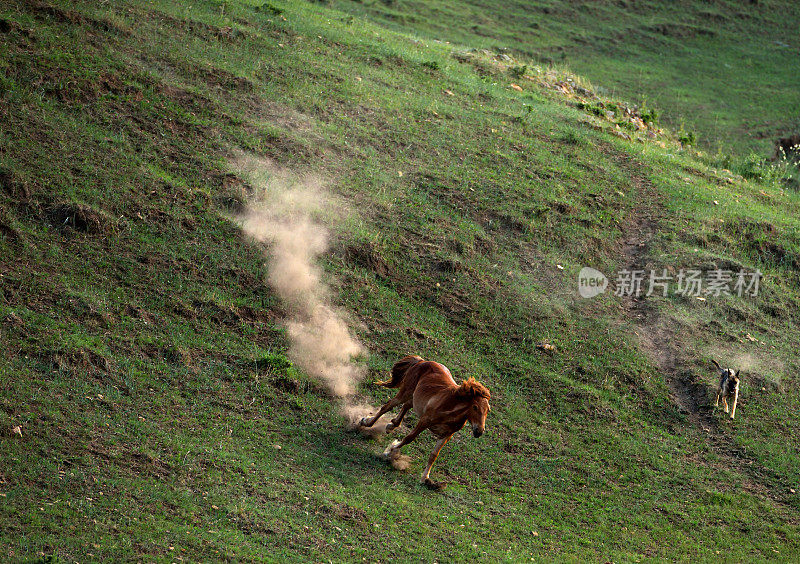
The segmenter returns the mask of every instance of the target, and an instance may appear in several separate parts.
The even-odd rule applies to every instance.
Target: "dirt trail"
[[[713,390],[695,379],[691,372],[685,369],[677,338],[660,317],[653,303],[645,296],[646,286],[643,282],[642,291],[639,297],[628,296],[623,299],[623,307],[634,326],[640,346],[663,375],[670,391],[671,399],[692,424],[692,432],[699,432],[708,446],[721,460],[719,467],[737,471],[742,477],[742,485],[745,490],[786,507],[790,507],[786,498],[787,485],[781,484],[781,478],[748,455],[744,449],[738,446],[719,422],[718,415],[714,414],[709,401]],[[650,266],[648,260],[649,247],[663,214],[658,190],[647,177],[638,172],[639,165],[627,157],[619,155],[617,159],[619,165],[629,172],[631,181],[636,188],[642,203],[623,228],[623,244],[624,268],[631,270],[644,270],[649,274]]]
[[[690,378],[681,374],[679,353],[676,349],[674,335],[662,326],[657,312],[645,295],[646,286],[643,281],[641,296],[625,296],[623,306],[632,322],[636,325],[636,332],[640,345],[665,377],[671,393],[671,398],[681,411],[706,432],[719,431],[716,421],[707,408],[707,389]],[[638,208],[632,220],[624,229],[624,239],[623,254],[625,258],[625,268],[632,271],[637,270],[649,272],[647,261],[649,246],[659,222],[658,196],[655,188],[647,178],[632,173],[631,179],[639,191],[640,198],[649,202],[651,206]]]

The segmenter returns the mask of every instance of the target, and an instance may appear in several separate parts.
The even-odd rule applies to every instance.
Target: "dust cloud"
[[[252,201],[237,219],[246,235],[266,245],[268,281],[287,309],[286,327],[290,342],[289,357],[301,370],[325,384],[333,396],[340,399],[340,408],[349,425],[355,428],[362,417],[375,412],[374,407],[355,401],[356,386],[365,376],[365,367],[355,361],[367,355],[367,350],[351,333],[347,315],[332,305],[329,288],[325,283],[317,260],[327,251],[330,233],[325,225],[341,220],[344,210],[326,190],[323,180],[312,175],[298,176],[268,160],[248,155],[239,155],[232,163],[233,170],[250,185],[254,192]],[[378,421],[373,428],[365,430],[369,435],[380,435],[387,425]]]
[[[741,370],[743,379],[754,378],[758,381],[768,382],[780,387],[786,364],[775,356],[764,354],[755,354],[748,352],[736,352],[716,347],[707,351],[708,355],[718,361],[723,368],[731,368],[735,370]]]

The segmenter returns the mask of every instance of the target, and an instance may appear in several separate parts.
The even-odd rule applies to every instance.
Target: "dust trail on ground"
[[[399,450],[394,450],[394,447],[398,445],[401,441],[399,440],[394,440],[386,449],[381,456],[383,458],[389,461],[390,464],[395,470],[404,471],[410,468],[411,463],[411,459],[409,456],[401,454]]]
[[[367,356],[367,350],[351,332],[346,313],[332,305],[330,290],[323,280],[322,271],[316,261],[327,251],[330,233],[325,225],[341,220],[345,210],[328,192],[322,179],[312,175],[298,176],[267,159],[241,154],[231,162],[232,169],[250,185],[254,192],[252,200],[237,219],[245,233],[257,241],[267,244],[268,281],[287,308],[288,314],[285,324],[290,341],[289,358],[304,372],[325,384],[333,396],[340,399],[340,410],[351,426],[355,426],[362,416],[375,411],[371,406],[354,401],[357,384],[365,377],[365,366],[356,360]],[[380,434],[386,426],[377,424],[371,434]]]
[[[742,371],[742,375],[746,378],[748,374],[754,373],[779,385],[786,368],[784,362],[777,358],[764,355],[754,354],[750,352],[739,352],[721,348],[711,348],[707,353],[709,357],[718,361],[723,368],[729,368]]]
[[[391,465],[395,470],[404,471],[409,469],[411,464],[411,459],[409,456],[401,454],[396,454],[391,456],[389,460]]]
[[[372,406],[363,402],[350,401],[342,406],[342,413],[346,419],[350,428],[354,430],[358,430],[363,435],[374,438],[380,437],[386,434],[386,427],[389,422],[389,414],[383,415],[375,424],[370,427],[363,427],[359,424],[362,418],[374,414],[377,410]]]

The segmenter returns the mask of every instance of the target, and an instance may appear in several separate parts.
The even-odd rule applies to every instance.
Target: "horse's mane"
[[[456,392],[456,395],[460,397],[470,397],[474,398],[478,397],[482,397],[486,399],[492,399],[489,390],[483,385],[471,377],[461,383]]]

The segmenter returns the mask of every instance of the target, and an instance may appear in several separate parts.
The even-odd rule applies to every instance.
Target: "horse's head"
[[[463,381],[456,394],[467,402],[467,419],[471,425],[474,437],[479,437],[485,432],[485,423],[490,407],[489,400],[491,397],[489,390],[473,378]]]

